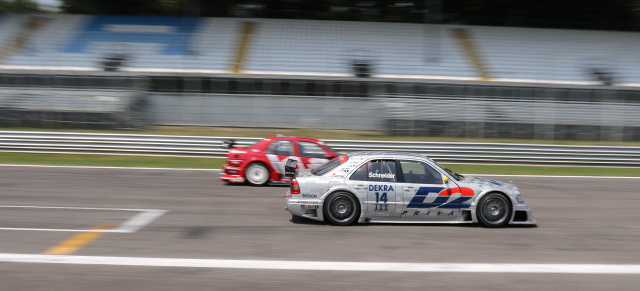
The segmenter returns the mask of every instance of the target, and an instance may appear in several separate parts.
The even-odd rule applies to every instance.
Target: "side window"
[[[324,149],[318,145],[312,142],[302,141],[298,141],[297,144],[300,152],[300,156],[304,157],[315,158],[326,158],[326,153]]]
[[[292,156],[293,154],[292,146],[291,141],[285,140],[275,140],[277,141],[273,141],[271,145],[267,148],[267,154],[271,154],[287,156]]]
[[[370,163],[366,163],[363,165],[351,175],[350,180],[364,181],[368,181],[367,180],[368,167]]]
[[[368,168],[367,175],[368,181],[389,182],[393,182],[397,181],[396,177],[396,164],[395,160],[372,160]]]
[[[401,160],[400,163],[405,182],[408,183],[431,184],[442,184],[443,182],[442,175],[437,171],[427,164],[422,162],[415,161]]]

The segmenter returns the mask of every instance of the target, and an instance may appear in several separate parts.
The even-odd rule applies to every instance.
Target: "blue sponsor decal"
[[[159,53],[165,55],[192,55],[189,45],[199,23],[199,19],[192,17],[168,17],[146,16],[128,16],[102,15],[100,16],[93,16],[87,26],[76,35],[66,46],[62,48],[62,52],[71,53],[88,53],[94,43],[104,42],[131,43],[151,43],[163,45],[163,49]],[[126,27],[124,31],[113,28]]]
[[[469,208],[470,204],[466,203],[462,203],[474,197],[468,196],[459,197],[453,200],[454,201],[447,202],[451,196],[447,195],[446,196],[442,196],[439,194],[446,190],[446,188],[440,187],[420,187],[410,202],[407,206],[407,208],[441,208],[445,209],[460,208]],[[433,201],[429,202],[424,202],[429,193],[438,193],[438,196]]]

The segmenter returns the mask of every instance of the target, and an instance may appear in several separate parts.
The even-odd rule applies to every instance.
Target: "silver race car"
[[[340,156],[312,170],[303,170],[296,174],[296,161],[290,160],[286,165],[287,175],[296,177],[291,180],[290,188],[286,196],[286,209],[295,216],[321,221],[326,221],[335,225],[348,225],[356,222],[381,223],[478,223],[487,227],[500,227],[510,224],[535,225],[536,221],[532,216],[531,209],[526,205],[518,188],[512,184],[486,179],[461,175],[444,168],[426,156],[408,153],[386,152],[355,152]]]

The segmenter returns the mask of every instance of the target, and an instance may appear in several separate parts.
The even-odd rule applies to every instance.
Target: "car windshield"
[[[452,176],[458,181],[464,179],[464,176],[453,171],[449,169],[444,167],[435,161],[431,159],[429,159],[429,160]]]
[[[337,154],[337,151],[336,151],[332,148],[326,144],[323,144],[324,147],[326,147],[326,149],[333,153]]]
[[[324,164],[323,164],[316,168],[310,172],[314,175],[320,176],[325,174],[344,162],[348,159],[345,155],[341,155],[340,157],[336,158],[335,158]]]

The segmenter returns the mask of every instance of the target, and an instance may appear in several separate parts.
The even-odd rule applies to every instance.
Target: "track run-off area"
[[[226,185],[218,180],[219,170],[26,166],[0,165],[0,280],[3,290],[199,290],[325,290],[339,288],[350,290],[444,289],[515,290],[634,290],[640,286],[640,178],[483,175],[484,177],[513,182],[520,188],[538,223],[537,227],[482,228],[476,225],[430,225],[370,224],[339,227],[317,222],[295,219],[283,208],[287,186],[252,187],[243,185]]]

